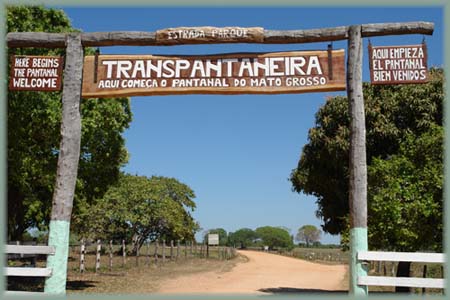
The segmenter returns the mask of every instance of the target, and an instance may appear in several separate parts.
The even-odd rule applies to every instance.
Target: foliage
[[[17,240],[28,228],[37,227],[45,231],[50,216],[51,202],[55,178],[60,139],[61,105],[61,92],[32,92],[17,91],[8,93],[8,239]],[[129,99],[125,98],[115,99],[85,99],[81,100],[82,131],[80,160],[74,205],[74,214],[85,208],[86,204],[103,195],[109,185],[117,181],[120,167],[126,162],[128,156],[122,134],[131,121],[131,113]],[[8,6],[7,11],[7,32],[35,31],[50,32],[75,32],[63,11],[36,6]],[[64,49],[22,48],[20,49],[8,49],[8,55],[64,55]],[[92,53],[92,49],[86,48],[85,53]]]
[[[153,241],[157,239],[176,240],[192,240],[195,233],[199,228],[190,213],[196,206],[193,200],[195,194],[189,187],[173,178],[154,176],[150,178],[142,176],[122,174],[117,184],[111,187],[102,198],[92,205],[75,220],[78,230],[85,238],[106,239],[126,239],[131,237],[139,247],[145,240]]]
[[[218,234],[219,236],[219,245],[222,246],[227,245],[228,241],[228,235],[226,230],[222,228],[217,228],[215,229],[211,229],[207,231],[204,237],[204,243],[207,243],[208,241],[208,234]]]
[[[297,241],[303,241],[305,242],[307,247],[309,247],[311,243],[315,243],[319,242],[321,236],[321,232],[318,228],[313,225],[305,225],[301,227],[300,227],[297,233],[296,238]]]
[[[443,128],[439,126],[432,126],[430,130],[419,136],[411,134],[406,135],[404,143],[400,146],[399,153],[392,156],[385,160],[375,158],[369,168],[369,199],[368,203],[370,215],[369,222],[369,240],[373,248],[407,252],[421,250],[442,252],[443,212],[442,190],[443,186]]]
[[[436,166],[443,163],[438,159],[433,161],[427,160],[427,156],[434,158],[439,157],[433,151],[443,152],[441,147],[432,149],[424,146],[414,150],[410,141],[416,139],[434,140],[429,135],[437,135],[439,131],[435,127],[442,128],[444,95],[443,90],[443,69],[430,69],[430,82],[419,85],[376,85],[364,84],[364,92],[366,123],[367,162],[369,167],[369,227],[371,238],[370,243],[377,247],[396,249],[414,249],[423,247],[415,235],[422,235],[430,237],[430,243],[439,248],[442,239],[437,237],[442,235],[442,218],[438,211],[442,204],[442,167]],[[316,115],[316,124],[309,132],[309,141],[304,147],[297,168],[292,171],[290,180],[295,191],[317,196],[318,209],[316,213],[324,222],[322,229],[326,232],[333,234],[343,233],[344,240],[348,224],[348,186],[349,120],[347,99],[343,97],[329,98]],[[380,225],[388,218],[382,216],[381,211],[388,212],[391,219],[396,219],[393,224],[414,225],[408,222],[414,220],[405,213],[409,211],[416,217],[424,217],[420,230],[415,226],[397,230],[405,232],[393,235],[404,239],[402,244],[396,239],[391,241],[383,240],[376,241],[374,237],[383,235],[386,228]],[[399,203],[411,202],[412,207],[398,211]],[[410,151],[418,154],[413,158],[400,158]],[[397,172],[395,182],[384,182],[393,179],[388,172]],[[429,172],[419,177],[421,170]],[[411,182],[419,186],[411,188]]]
[[[242,248],[246,248],[252,245],[254,242],[258,237],[258,236],[254,230],[247,228],[242,228],[234,232],[230,232],[228,236],[228,245],[230,246],[234,246]]]
[[[293,248],[293,242],[291,237],[286,230],[279,227],[266,226],[262,227],[258,227],[255,231],[259,238],[262,240],[263,244],[269,246],[269,249],[280,248],[286,248],[290,249]]]

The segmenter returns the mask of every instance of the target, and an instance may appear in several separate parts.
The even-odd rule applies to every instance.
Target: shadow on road
[[[275,288],[267,288],[259,289],[258,291],[266,293],[277,294],[323,294],[321,293],[328,294],[343,294],[347,295],[348,294],[348,290],[335,290],[313,289],[304,289],[300,288],[284,287],[279,287]],[[385,291],[371,291],[370,294],[389,294],[394,295],[396,294],[391,292]]]
[[[306,293],[315,293],[313,294],[320,293],[325,293],[342,294],[346,294],[349,292],[346,290],[333,290],[313,289],[304,289],[300,288],[284,287],[278,287],[276,288],[269,288],[259,289],[258,291],[267,293],[280,294],[285,294]]]
[[[66,288],[66,290],[82,290],[91,287],[95,287],[98,282],[98,281],[77,280],[76,280],[71,280],[73,281],[67,281]]]

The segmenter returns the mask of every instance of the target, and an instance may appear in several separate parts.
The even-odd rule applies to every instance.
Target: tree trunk
[[[411,262],[399,262],[397,270],[396,277],[410,277],[410,270]],[[395,290],[396,293],[408,293],[410,292],[410,288],[408,287],[401,287],[397,286]]]
[[[19,189],[14,186],[8,186],[8,218],[7,216],[8,222],[8,230],[7,234],[8,238],[8,241],[15,241],[22,240],[22,236],[26,229],[24,224],[25,222],[24,217],[25,219],[25,210],[23,206],[24,198],[24,194],[20,193]]]

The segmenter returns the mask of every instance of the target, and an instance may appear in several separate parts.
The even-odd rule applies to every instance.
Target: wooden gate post
[[[46,279],[45,283],[44,292],[51,294],[65,294],[66,290],[66,284],[69,243],[70,224],[80,152],[81,128],[80,105],[83,61],[83,49],[81,41],[81,36],[78,32],[66,35],[66,55],[62,96],[62,113],[60,149],[58,158],[55,188],[53,195],[51,217],[49,227],[49,232],[48,245],[55,247],[55,255],[47,255],[47,267],[52,269],[52,275]]]
[[[361,26],[350,26],[348,32],[348,50],[347,73],[347,93],[349,104],[349,113],[351,122],[350,131],[349,196],[350,220],[350,252],[351,256],[350,261],[350,293],[359,296],[363,296],[368,294],[367,286],[358,286],[357,281],[358,276],[367,276],[367,269],[362,263],[357,261],[357,253],[360,251],[367,251],[368,247],[367,230],[367,176],[366,153],[366,140],[365,117],[362,83],[362,61],[363,51],[362,47]]]

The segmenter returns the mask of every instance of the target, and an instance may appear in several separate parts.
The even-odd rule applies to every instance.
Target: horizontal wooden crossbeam
[[[51,276],[52,272],[52,268],[39,268],[19,267],[5,267],[4,270],[5,275],[7,276],[34,277],[47,277]]]
[[[358,252],[358,257],[357,255],[358,260],[375,261],[403,261],[412,262],[435,263],[445,263],[445,255],[441,253],[430,253],[408,252],[393,252],[371,251],[364,251],[362,252]]]
[[[411,287],[434,288],[444,288],[445,284],[444,279],[423,278],[407,277],[395,277],[373,276],[359,276],[358,279],[358,285],[384,286],[394,286]]]
[[[295,30],[264,30],[262,41],[237,39],[235,40],[230,39],[227,43],[253,43],[276,44],[306,43],[335,41],[348,39],[348,32],[349,26],[340,26],[340,27],[317,29]],[[171,42],[157,39],[156,32],[124,31],[116,31],[112,32],[103,32],[81,33],[81,41],[83,46],[114,46],[118,45],[125,46],[162,46],[175,45]],[[66,33],[20,32],[9,32],[6,37],[7,45],[14,48],[25,47],[50,48],[62,48],[66,47]],[[434,24],[430,22],[420,22],[391,23],[361,24],[361,31],[362,37],[369,37],[390,35],[421,34],[431,35],[434,30]],[[224,43],[223,40],[205,42],[205,41],[194,39],[177,43],[177,45],[183,44]]]
[[[24,245],[6,245],[5,248],[4,252],[6,253],[13,254],[44,254],[51,255],[55,254],[55,248],[51,246],[44,246]]]

